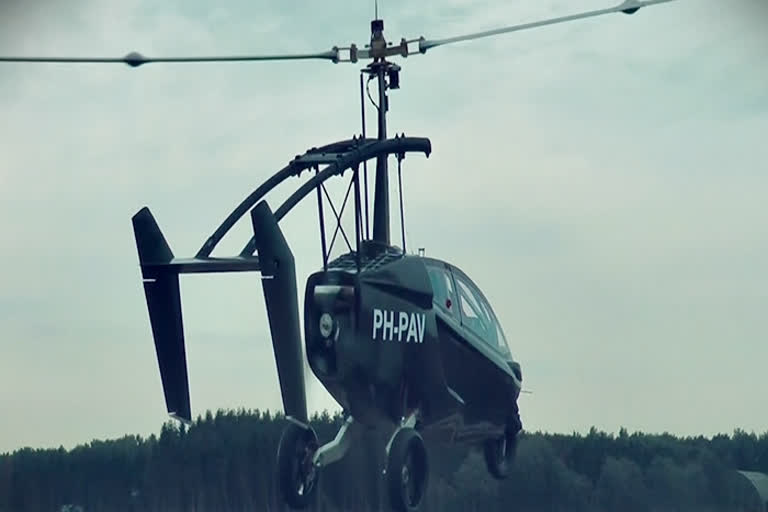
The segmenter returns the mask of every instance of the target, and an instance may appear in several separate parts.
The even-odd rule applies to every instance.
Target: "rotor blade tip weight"
[[[637,0],[625,0],[619,7],[624,14],[631,15],[635,13],[642,7],[643,7],[642,2],[638,2]]]
[[[134,51],[126,55],[123,60],[129,66],[133,67],[137,67],[149,61],[144,56],[139,53]]]

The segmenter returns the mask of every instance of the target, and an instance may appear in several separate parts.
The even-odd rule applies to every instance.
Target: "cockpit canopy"
[[[501,326],[490,305],[478,288],[465,274],[458,269],[438,260],[424,258],[430,280],[433,288],[434,303],[442,312],[458,321],[465,327],[493,349],[507,357],[511,357],[509,346]]]

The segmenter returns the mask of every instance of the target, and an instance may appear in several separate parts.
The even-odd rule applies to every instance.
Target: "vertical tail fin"
[[[168,414],[175,418],[187,422],[191,422],[191,411],[186,357],[178,272],[169,264],[174,256],[169,246],[149,209],[145,207],[133,217],[133,227],[143,275],[143,283]]]
[[[293,255],[271,210],[266,202],[262,200],[251,212],[255,240],[261,264],[261,270],[264,278],[262,282],[275,357],[281,389],[285,414],[305,423],[308,421],[304,368],[299,319],[295,265]]]

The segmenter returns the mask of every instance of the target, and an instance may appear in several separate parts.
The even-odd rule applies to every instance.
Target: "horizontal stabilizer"
[[[153,216],[148,208],[144,207],[133,218],[133,223],[137,246],[144,279],[153,279],[164,272],[181,273],[198,273],[260,271],[259,258],[255,256],[175,258],[173,253]]]

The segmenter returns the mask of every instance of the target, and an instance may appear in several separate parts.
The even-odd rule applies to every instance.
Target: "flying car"
[[[123,63],[135,68],[148,63],[297,60],[319,59],[338,63],[371,60],[360,72],[361,135],[310,149],[296,157],[247,196],[190,258],[176,258],[148,207],[142,208],[132,219],[147,305],[167,409],[171,417],[186,422],[192,421],[179,281],[181,273],[260,272],[286,421],[277,451],[277,474],[280,491],[286,503],[297,510],[309,506],[314,497],[322,468],[342,458],[352,447],[352,428],[386,429],[389,435],[383,472],[390,504],[397,511],[417,511],[422,501],[430,475],[426,433],[445,443],[481,447],[489,473],[500,480],[508,476],[522,427],[518,403],[523,379],[520,362],[515,361],[499,318],[477,283],[451,261],[407,252],[403,211],[402,164],[407,154],[431,154],[431,140],[421,137],[387,136],[388,90],[400,89],[400,66],[387,59],[425,53],[431,48],[611,13],[633,14],[643,7],[672,0],[627,0],[614,7],[443,39],[403,39],[396,45],[384,39],[382,19],[372,20],[370,43],[361,48],[354,45],[311,54],[152,58],[133,52],[121,58],[0,57],[0,62]],[[304,287],[302,334],[294,256],[278,224],[302,199],[316,195],[323,267],[309,276]],[[304,362],[341,407],[344,420],[335,438],[322,442],[309,424],[304,371]],[[234,225],[249,213],[253,234],[236,257],[213,257],[211,252]],[[396,159],[399,184],[402,248],[392,243],[390,230],[389,159]],[[366,137],[364,94],[372,80],[378,88],[377,113],[377,138]],[[306,170],[309,177],[274,212],[265,197],[288,178],[300,177]],[[331,202],[324,182],[348,173],[349,185],[339,212]],[[341,219],[352,192],[355,232],[353,244],[343,231]],[[372,220],[369,216],[368,161],[376,161]],[[337,221],[332,241],[327,241],[325,197]],[[331,260],[330,255],[340,229],[349,249]]]
[[[355,191],[355,218],[363,219],[360,195],[361,163],[376,157],[380,169],[390,154],[398,158],[398,169],[407,152],[431,153],[431,142],[424,138],[397,137],[385,140],[356,138],[309,150],[293,160],[238,206],[193,258],[176,258],[148,208],[143,208],[132,218],[157,355],[169,414],[182,421],[192,421],[178,276],[182,273],[260,271],[287,422],[278,447],[277,470],[281,493],[289,505],[300,510],[312,503],[321,468],[342,458],[351,446],[351,429],[358,427],[393,430],[387,446],[386,485],[390,501],[396,510],[412,510],[418,507],[426,488],[429,472],[427,449],[421,434],[426,431],[443,442],[482,446],[489,472],[498,479],[506,476],[522,426],[517,403],[522,384],[521,365],[514,360],[498,318],[480,288],[458,267],[440,259],[410,253],[390,243],[387,204],[378,187],[374,210],[373,237],[356,221],[355,247],[330,261],[326,245],[322,198],[323,181],[351,170],[350,189]],[[302,349],[294,258],[278,223],[299,201],[313,192],[317,193],[324,267],[308,277],[304,292],[304,345]],[[344,421],[336,437],[322,445],[309,424],[303,370],[304,353],[311,370],[343,410]],[[237,258],[211,258],[210,252],[237,220],[249,210],[254,233]],[[263,196],[283,180],[324,163],[325,169],[316,173],[273,213]]]

